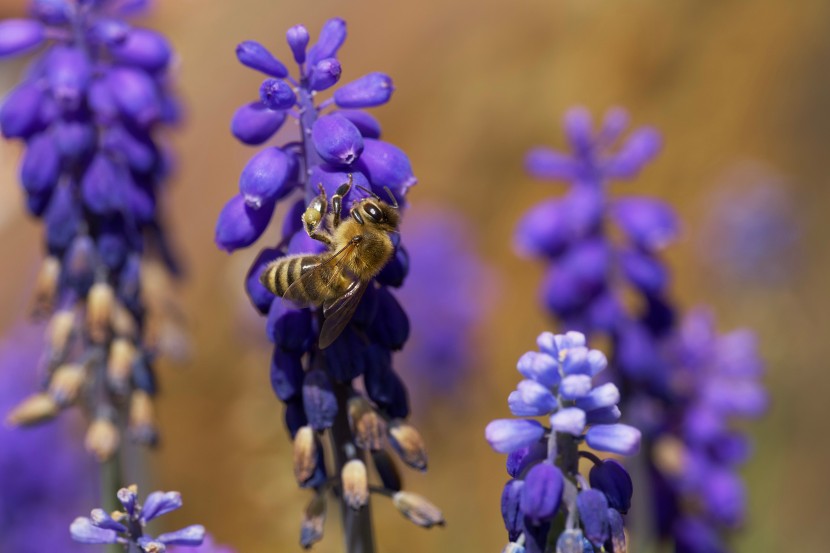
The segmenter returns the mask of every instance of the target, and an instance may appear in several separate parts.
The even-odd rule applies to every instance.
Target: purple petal
[[[591,487],[599,490],[604,493],[607,499],[609,506],[624,514],[630,509],[633,492],[633,485],[631,477],[620,463],[612,459],[607,459],[592,467],[589,474],[589,479]]]
[[[52,196],[45,214],[46,240],[51,253],[62,253],[68,248],[77,233],[81,220],[80,206],[76,200],[72,187],[66,184],[58,186]]]
[[[528,446],[523,447],[513,451],[508,455],[506,462],[506,468],[509,475],[514,478],[518,478],[523,475],[526,469],[532,465],[546,458],[548,454],[548,443],[544,440],[540,440]]]
[[[522,532],[523,528],[523,514],[520,508],[520,503],[525,482],[521,480],[513,480],[507,482],[504,487],[501,498],[501,511],[506,530],[511,541],[517,539]]]
[[[560,395],[565,399],[571,400],[581,398],[586,395],[591,391],[592,384],[590,376],[581,374],[572,374],[564,377],[560,385],[559,390]]]
[[[679,231],[679,227],[676,214],[670,205],[660,200],[644,197],[630,197],[617,200],[613,205],[611,215],[629,239],[637,246],[651,251],[663,248],[676,238]]]
[[[612,424],[618,422],[621,417],[621,411],[616,405],[615,406],[598,409],[587,412],[586,419],[587,424],[591,425],[602,424]]]
[[[8,19],[0,22],[0,59],[22,53],[38,46],[45,40],[45,28],[43,24],[35,20],[23,19]]]
[[[44,194],[53,190],[60,176],[61,165],[59,153],[51,133],[45,132],[32,138],[29,142],[21,163],[20,178],[24,189],[31,194]]]
[[[91,513],[91,519],[93,524],[98,527],[124,533],[127,532],[127,528],[120,523],[115,521],[107,512],[102,509],[93,509]]]
[[[293,190],[288,179],[292,166],[293,161],[290,156],[278,148],[272,147],[261,151],[251,158],[242,171],[239,182],[239,190],[245,199],[246,205],[255,209],[259,209],[283,198]]]
[[[574,436],[580,436],[586,425],[586,414],[582,409],[575,407],[568,407],[561,410],[551,416],[550,420],[553,430],[570,434]]]
[[[315,44],[309,51],[307,57],[308,66],[316,65],[317,62],[323,59],[334,57],[345,40],[347,34],[345,21],[339,18],[332,18],[325,23]]]
[[[296,25],[290,28],[289,28],[286,34],[286,38],[296,63],[301,64],[306,60],[306,50],[309,40],[309,34],[306,28],[302,25]]]
[[[254,145],[259,145],[271,138],[283,124],[286,118],[286,112],[281,110],[269,110],[262,102],[258,101],[240,107],[234,114],[231,125],[231,131],[236,138],[245,144]]]
[[[340,108],[361,108],[378,106],[388,102],[394,90],[391,78],[383,73],[374,72],[366,75],[339,88],[334,94],[334,101]]]
[[[621,253],[620,258],[620,262],[622,270],[628,280],[636,287],[645,293],[655,295],[665,289],[669,278],[668,271],[663,263],[649,254],[639,250],[629,250]]]
[[[605,383],[591,390],[587,397],[582,397],[576,400],[576,406],[586,411],[609,407],[619,404],[620,398],[620,394],[616,385],[612,383]]]
[[[110,46],[110,52],[114,60],[122,64],[136,66],[151,72],[158,71],[166,67],[170,60],[171,48],[166,38],[159,33],[148,29],[131,29],[126,35],[124,40]]]
[[[338,409],[336,399],[329,379],[322,370],[316,369],[307,373],[303,385],[303,402],[309,425],[316,430],[324,430],[332,426]]]
[[[579,167],[572,157],[549,148],[539,147],[531,150],[525,157],[525,170],[531,175],[537,178],[552,180],[571,180],[577,177]]]
[[[308,80],[311,88],[316,91],[323,91],[333,86],[339,81],[342,71],[341,65],[336,58],[327,58],[321,60],[310,69]]]
[[[120,111],[128,118],[143,128],[148,127],[159,118],[161,111],[161,105],[155,82],[143,71],[136,69],[123,67],[111,69],[107,79],[108,88]]]
[[[78,517],[70,524],[70,533],[73,540],[81,543],[92,544],[110,544],[119,542],[119,538],[115,530],[96,527],[89,518],[83,517]]]
[[[246,276],[245,285],[248,296],[255,308],[263,315],[267,314],[272,303],[275,298],[274,294],[263,286],[260,279],[262,274],[267,266],[282,255],[282,250],[275,248],[264,248],[258,255],[251,266]]]
[[[273,214],[275,204],[264,205],[259,209],[250,208],[246,203],[243,196],[239,194],[228,201],[218,218],[215,231],[215,241],[220,248],[230,252],[253,244],[264,232]]]
[[[157,540],[162,543],[169,545],[173,545],[196,546],[201,545],[205,537],[205,528],[201,525],[192,525],[176,531],[162,534],[158,536]]]
[[[508,399],[508,403],[512,413],[517,416],[538,416],[546,414],[556,409],[557,405],[556,399],[548,388],[537,382],[532,380],[524,380],[518,384],[518,390],[510,394]]]
[[[283,110],[288,109],[295,105],[296,101],[296,96],[292,88],[282,80],[272,79],[266,79],[262,84],[259,91],[261,101],[268,109],[275,110]]]
[[[315,149],[326,162],[334,164],[347,165],[351,164],[360,156],[364,149],[364,141],[357,127],[347,119],[335,113],[321,117],[315,122],[312,128],[312,139]]]
[[[569,221],[569,215],[563,202],[558,199],[550,199],[537,204],[524,214],[516,230],[514,241],[516,251],[521,255],[555,258],[561,254],[570,243],[574,237]]]
[[[98,153],[93,159],[82,178],[81,185],[81,196],[88,209],[94,213],[100,215],[114,214],[124,207],[126,183],[130,178],[125,169],[108,155],[104,153]]]
[[[310,310],[294,309],[285,301],[272,295],[273,301],[269,311],[266,326],[266,333],[270,341],[282,350],[298,353],[305,351],[313,339],[312,319]]]
[[[609,452],[627,456],[635,454],[639,449],[641,434],[639,430],[633,427],[622,424],[612,424],[610,425],[597,425],[590,428],[586,434],[586,443],[591,447],[597,450]]]
[[[279,400],[285,402],[295,398],[299,398],[303,388],[303,380],[305,375],[301,360],[302,353],[285,352],[279,347],[275,347],[272,356],[270,371],[270,379],[273,391]]]
[[[536,381],[548,388],[556,387],[560,383],[559,365],[555,358],[548,354],[530,351],[521,356],[517,364],[518,371],[525,377]]]
[[[493,421],[488,424],[485,430],[485,437],[493,449],[501,453],[509,453],[520,448],[527,446],[537,441],[543,436],[545,431],[541,424],[536,421],[523,419],[499,419]]]
[[[67,46],[56,46],[49,53],[47,72],[48,83],[54,98],[64,110],[77,110],[89,86],[92,75],[92,65],[86,53],[80,49]]]
[[[288,72],[285,66],[278,60],[263,46],[258,42],[249,40],[239,44],[236,49],[236,54],[239,61],[244,65],[273,77],[279,78],[283,78],[287,76]]]
[[[94,152],[98,138],[98,131],[92,122],[84,119],[72,120],[60,119],[53,125],[53,135],[55,144],[63,160],[72,163],[82,160]]]
[[[586,538],[597,547],[601,547],[609,537],[608,503],[604,494],[600,491],[592,489],[587,489],[580,492],[577,497],[576,503]]]
[[[631,134],[627,141],[617,153],[604,167],[606,176],[626,179],[635,177],[643,166],[652,160],[659,152],[662,145],[662,139],[658,131],[651,128],[641,128]]]
[[[344,117],[353,123],[358,129],[364,138],[372,138],[376,139],[380,137],[381,133],[381,128],[377,119],[367,112],[359,110],[338,110],[336,113]]]
[[[134,515],[137,502],[137,495],[135,486],[124,488],[120,488],[116,495],[120,503],[121,503],[128,515],[132,516]]]
[[[41,107],[44,97],[41,86],[33,81],[27,81],[14,88],[5,99],[0,110],[0,129],[5,138],[27,138],[44,127],[41,117]]]
[[[146,499],[141,509],[140,518],[143,522],[148,522],[158,517],[182,507],[182,501],[181,494],[175,491],[165,492],[157,491],[149,494]]]
[[[409,159],[401,149],[387,142],[367,138],[364,142],[364,149],[357,164],[358,168],[366,174],[370,181],[374,190],[378,193],[382,193],[385,186],[390,188],[400,202],[403,198],[407,189],[417,183]]]
[[[568,140],[573,150],[579,154],[583,155],[590,151],[594,146],[594,139],[592,118],[590,112],[582,106],[569,109],[564,116],[564,129]]]
[[[560,505],[564,486],[563,476],[559,468],[546,462],[541,462],[529,470],[524,480],[525,484],[523,488],[520,504],[522,512],[530,519],[536,523],[549,520],[555,516]]]

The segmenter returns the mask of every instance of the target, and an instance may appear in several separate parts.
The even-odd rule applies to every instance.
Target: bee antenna
[[[370,190],[356,183],[356,187],[370,195],[376,199],[380,201],[380,197]]]
[[[384,186],[384,189],[387,193],[391,200],[390,204],[393,208],[397,209],[399,206],[396,198],[388,186]]]

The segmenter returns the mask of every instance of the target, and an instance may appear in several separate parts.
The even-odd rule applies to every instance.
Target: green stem
[[[123,485],[123,479],[121,467],[121,453],[120,446],[111,457],[100,465],[101,503],[103,509],[109,513],[121,509],[117,499],[117,492]],[[106,546],[106,553],[123,553],[123,546],[119,544],[110,544]]]

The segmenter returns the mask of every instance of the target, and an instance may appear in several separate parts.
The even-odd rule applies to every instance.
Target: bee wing
[[[325,302],[323,307],[324,321],[321,331],[318,345],[320,349],[324,349],[333,343],[336,338],[340,335],[354,314],[368,286],[369,282],[355,280],[344,294],[333,300]]]
[[[297,307],[309,307],[319,304],[309,300],[305,291],[315,288],[320,280],[324,283],[325,288],[330,288],[335,281],[343,276],[346,265],[345,261],[357,244],[349,242],[322,262],[311,267],[287,288],[283,294],[283,299],[291,302]]]

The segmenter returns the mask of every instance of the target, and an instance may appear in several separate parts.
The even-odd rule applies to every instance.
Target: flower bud
[[[116,301],[113,307],[111,320],[113,333],[118,336],[134,341],[138,337],[136,320],[132,314],[120,301]]]
[[[556,553],[584,553],[585,549],[583,534],[581,530],[577,529],[572,529],[566,530],[558,537],[556,544]]]
[[[96,508],[91,511],[90,518],[97,527],[108,529],[126,533],[128,531],[126,526],[115,520],[114,516],[102,509]],[[115,512],[114,515],[119,515],[123,516],[123,513]]]
[[[504,487],[501,498],[501,511],[504,523],[510,540],[518,539],[523,530],[523,514],[520,508],[520,502],[524,485],[524,481],[515,479],[507,482]]]
[[[236,49],[236,54],[239,61],[244,65],[273,77],[279,78],[283,78],[287,76],[288,72],[285,66],[278,60],[262,45],[255,41],[248,40],[239,44]]]
[[[586,414],[582,409],[575,407],[569,407],[560,410],[553,414],[550,419],[552,429],[556,431],[570,434],[574,436],[580,436],[586,425]]]
[[[38,46],[45,40],[45,28],[43,24],[37,21],[28,19],[8,19],[0,22],[0,59],[19,54]]]
[[[596,425],[590,428],[586,434],[586,441],[587,445],[594,449],[624,455],[635,455],[639,449],[641,434],[639,430],[631,426],[622,424],[613,424],[611,425]]]
[[[120,539],[117,532],[112,529],[99,527],[93,523],[93,521],[85,517],[78,517],[70,524],[70,534],[73,540],[80,543],[93,544],[112,544],[117,543]]]
[[[352,122],[358,129],[364,138],[372,138],[376,139],[380,137],[381,133],[381,129],[380,124],[376,118],[367,112],[360,110],[353,110],[342,109],[337,111],[337,113]]]
[[[50,358],[52,362],[59,362],[65,357],[70,340],[72,336],[75,323],[75,312],[69,308],[55,312],[50,319],[46,332],[48,344],[51,350]]]
[[[90,288],[87,300],[87,319],[86,317],[87,328],[90,338],[95,343],[103,343],[109,335],[111,318],[114,300],[114,293],[111,286],[105,282],[97,282]]]
[[[309,34],[306,28],[302,25],[296,25],[290,28],[289,28],[286,34],[286,38],[295,60],[298,64],[302,64],[305,60],[306,56],[306,50],[309,40]]]
[[[340,108],[361,108],[378,106],[388,102],[394,90],[391,78],[383,73],[374,72],[366,75],[339,88],[334,94],[334,101]]]
[[[308,345],[313,338],[312,319],[311,312],[307,310],[294,309],[281,298],[276,298],[271,294],[272,301],[268,313],[268,318],[266,324],[266,336],[280,349],[300,355],[306,351]]]
[[[99,417],[94,420],[90,425],[87,431],[85,441],[85,446],[88,451],[96,456],[100,462],[108,460],[118,448],[120,441],[120,434],[114,423],[108,419]]]
[[[616,385],[609,382],[596,387],[588,395],[576,400],[576,406],[586,411],[615,406],[620,400],[620,393]]]
[[[427,456],[423,439],[414,427],[402,421],[396,420],[391,423],[389,427],[389,436],[390,442],[403,461],[410,466],[418,470],[426,471],[427,467]]]
[[[274,79],[266,79],[262,84],[259,92],[261,100],[265,107],[272,110],[285,110],[290,108],[296,104],[296,96],[291,87],[282,80]]]
[[[613,509],[608,509],[608,516],[611,539],[613,551],[616,553],[627,553],[627,548],[624,524],[623,518],[619,512]]]
[[[147,29],[134,28],[129,30],[123,40],[110,45],[110,53],[115,61],[124,65],[136,66],[151,72],[158,71],[165,68],[170,61],[171,51],[170,45],[160,33]]]
[[[89,57],[82,49],[69,46],[55,46],[49,56],[47,64],[47,80],[53,96],[60,107],[65,111],[76,111],[80,106],[89,86],[93,71]]]
[[[33,81],[28,81],[19,85],[11,91],[0,106],[0,129],[5,138],[20,138],[27,139],[36,132],[40,131],[44,126],[41,116],[41,109],[44,99],[44,93],[40,85]]]
[[[64,407],[74,403],[85,380],[86,374],[84,367],[78,364],[66,364],[58,367],[51,376],[49,383],[49,393],[59,406]]]
[[[344,464],[341,475],[343,490],[343,499],[347,505],[353,509],[357,510],[367,504],[369,497],[369,493],[366,467],[362,460],[357,459],[353,459]]]
[[[402,306],[391,292],[386,288],[379,288],[376,293],[377,299],[377,313],[368,328],[368,333],[375,343],[394,351],[402,349],[410,334],[410,325],[408,317]]]
[[[339,81],[342,71],[341,65],[336,58],[326,58],[318,62],[315,66],[311,68],[309,76],[309,85],[313,91],[322,91],[328,89]]]
[[[301,361],[302,353],[284,351],[281,347],[275,347],[273,351],[270,370],[270,377],[272,388],[276,396],[282,401],[287,401],[301,395],[305,373]],[[274,301],[282,301],[279,298]]]
[[[293,190],[288,181],[288,177],[293,163],[289,155],[278,148],[272,147],[260,151],[249,160],[241,174],[239,182],[239,189],[247,205],[253,209],[257,209],[283,198]]]
[[[53,309],[56,295],[58,281],[60,274],[61,267],[60,262],[56,257],[48,256],[43,262],[37,275],[35,283],[35,292],[34,311],[37,315],[50,313]]]
[[[624,514],[630,509],[633,492],[633,485],[632,480],[625,468],[618,462],[612,459],[607,459],[591,467],[589,478],[591,487],[602,492],[606,498],[610,507]]]
[[[679,225],[676,214],[669,204],[658,199],[642,197],[629,197],[615,201],[611,213],[613,219],[628,238],[636,245],[647,251],[655,251],[663,248],[675,239],[679,231]]]
[[[534,443],[541,439],[545,432],[544,427],[536,421],[525,419],[498,419],[489,423],[485,430],[485,437],[495,451],[502,453],[508,453]]]
[[[328,377],[325,372],[319,369],[315,369],[306,373],[303,386],[303,401],[306,415],[311,427],[316,430],[324,430],[331,427],[337,412],[337,401]]]
[[[110,70],[107,79],[108,88],[120,112],[141,128],[147,128],[159,118],[161,113],[161,103],[156,85],[152,78],[141,70],[125,67],[117,67]]]
[[[83,175],[81,182],[81,196],[84,203],[90,211],[97,215],[113,215],[121,211],[125,203],[124,190],[124,181],[130,178],[122,166],[118,164],[106,153],[100,152],[95,156]]]
[[[361,396],[355,396],[350,399],[348,403],[348,413],[350,425],[355,438],[356,445],[362,449],[377,450],[382,447],[382,440],[386,430],[384,421],[375,411],[367,400]]]
[[[275,204],[264,205],[259,209],[254,209],[247,205],[243,196],[239,194],[230,199],[224,207],[217,220],[215,234],[215,241],[219,248],[231,252],[237,249],[249,246],[259,238],[267,226],[273,214]]]
[[[51,133],[45,132],[34,137],[29,141],[21,163],[20,180],[25,190],[31,194],[47,194],[53,190],[60,176],[61,163],[59,153]]]
[[[316,493],[306,508],[301,526],[301,531],[300,544],[305,549],[309,548],[323,537],[323,533],[326,513],[326,500],[324,494]]]
[[[129,415],[128,420],[130,436],[135,442],[148,445],[155,445],[158,439],[158,435],[155,418],[155,410],[151,396],[141,389],[133,391],[130,397]]]
[[[112,390],[119,394],[125,394],[129,391],[130,379],[133,364],[136,354],[135,346],[128,340],[124,338],[119,337],[112,340],[110,346],[107,367],[107,380],[109,385]]]
[[[520,503],[522,512],[536,524],[543,522],[550,521],[557,513],[561,502],[564,485],[563,477],[559,468],[547,462],[542,462],[532,467],[528,472],[524,480],[525,484]]]
[[[364,149],[364,142],[357,127],[346,118],[335,113],[321,117],[312,125],[312,141],[317,152],[326,162],[338,165],[348,165],[356,161]]]
[[[586,538],[597,547],[601,547],[604,542],[609,538],[609,529],[607,513],[608,509],[608,503],[606,497],[601,491],[593,489],[587,489],[580,492],[577,497],[576,503]]]
[[[402,488],[402,479],[392,458],[385,450],[381,449],[371,451],[372,461],[385,489],[391,491],[400,491]]]
[[[46,393],[39,393],[30,396],[15,406],[7,416],[6,423],[13,426],[26,426],[36,424],[54,418],[59,411],[59,406],[52,396]]]
[[[325,23],[321,30],[317,41],[308,53],[307,58],[309,65],[315,65],[319,60],[334,57],[346,38],[346,25],[345,21],[339,18],[332,18]]]
[[[294,438],[293,445],[293,452],[294,474],[299,484],[302,484],[309,480],[316,470],[317,458],[317,440],[313,429],[309,426],[303,426],[297,432]]]
[[[249,145],[259,145],[271,138],[283,124],[286,118],[285,111],[268,109],[262,102],[257,101],[241,106],[234,114],[231,125],[231,132],[240,141]]]
[[[371,182],[374,189],[382,191],[384,187],[388,187],[395,195],[398,201],[402,200],[407,189],[417,183],[417,179],[414,175],[408,156],[399,148],[389,143],[378,140],[367,138],[364,142],[364,146],[356,167],[366,174]]]
[[[399,491],[393,495],[393,503],[398,510],[407,518],[418,525],[427,528],[437,525],[441,526],[445,523],[443,515],[439,509],[424,498],[414,493]]]

